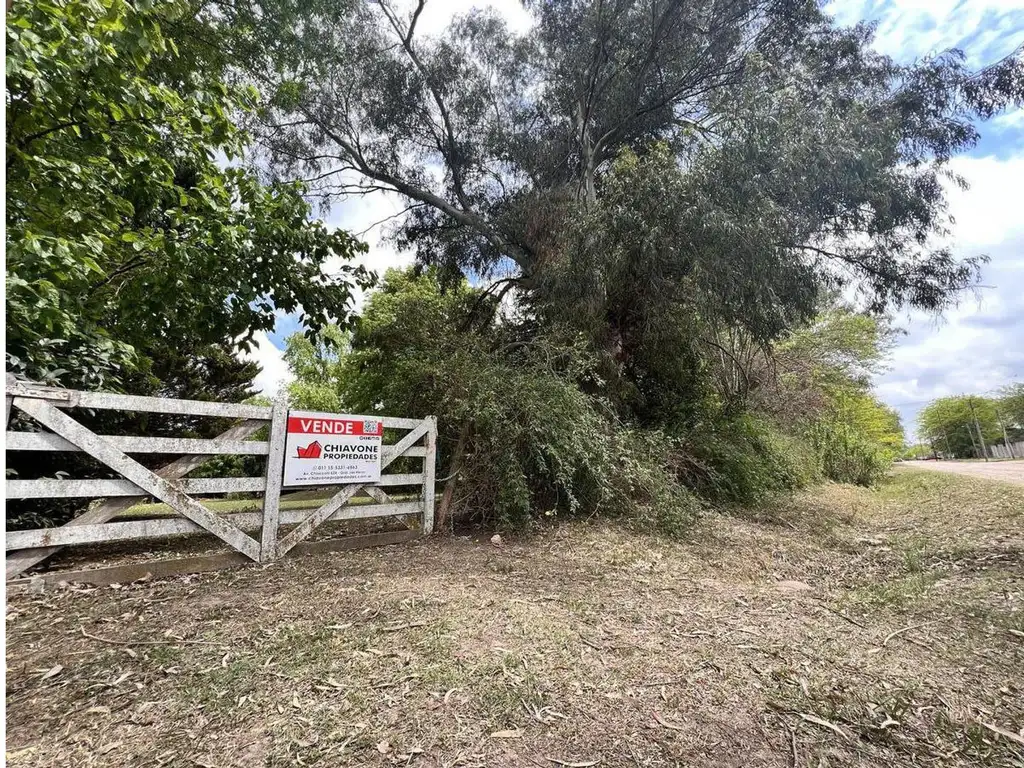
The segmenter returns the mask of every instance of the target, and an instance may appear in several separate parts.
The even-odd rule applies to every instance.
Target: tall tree
[[[918,414],[919,434],[939,451],[948,452],[957,458],[980,457],[982,446],[1000,438],[1002,434],[999,425],[996,403],[992,398],[971,395],[941,398],[930,403]]]
[[[549,204],[566,198],[594,203],[609,163],[625,148],[643,149],[656,141],[666,141],[686,168],[713,185],[720,213],[745,226],[769,214],[778,240],[762,245],[784,250],[793,260],[814,259],[844,267],[867,279],[878,298],[934,307],[972,274],[943,251],[930,251],[920,243],[942,227],[941,165],[978,138],[971,121],[1021,97],[1021,61],[1013,58],[975,74],[953,53],[907,68],[870,51],[871,28],[840,29],[806,0],[725,0],[705,5],[654,0],[608,3],[589,0],[528,4],[536,23],[528,36],[517,36],[494,14],[477,11],[456,20],[438,39],[419,39],[416,27],[425,3],[404,17],[387,2],[332,11],[321,3],[292,0],[277,15],[276,24],[301,15],[308,19],[300,42],[294,35],[270,47],[251,72],[278,110],[267,140],[285,166],[319,174],[325,194],[384,186],[406,196],[417,207],[406,233],[428,259],[450,258],[467,267],[493,266],[506,257],[528,273],[538,267],[547,245],[542,218],[573,210]],[[825,247],[825,239],[861,234],[865,240],[838,250]]]
[[[1005,426],[1014,428],[1015,432],[1024,433],[1024,382],[1016,382],[1003,388],[1000,392],[997,405],[1000,417],[1004,422]]]
[[[873,309],[897,305],[939,310],[976,279],[978,259],[959,260],[935,241],[948,225],[942,182],[951,156],[976,142],[975,121],[1024,96],[1024,64],[1019,54],[975,73],[955,51],[906,67],[871,51],[871,27],[841,28],[808,0],[724,0],[704,4],[657,0],[528,2],[535,26],[518,36],[495,13],[476,11],[458,18],[437,38],[417,33],[425,2],[403,14],[389,3],[336,5],[314,0],[277,2],[261,28],[259,7],[233,4],[231,24],[247,31],[233,42],[250,52],[248,75],[267,98],[259,135],[281,174],[309,178],[326,198],[379,189],[396,191],[410,203],[397,238],[449,275],[494,275],[513,283],[539,323],[549,310],[594,317],[592,341],[618,368],[607,380],[640,386],[648,373],[638,341],[652,324],[670,326],[696,314],[718,326],[739,326],[765,344],[814,314],[822,291],[855,283]],[[657,282],[665,315],[630,311]],[[588,277],[570,291],[548,290],[553,278],[567,272]],[[608,269],[602,246],[612,236],[617,263],[639,265],[632,270]]]
[[[183,3],[136,4],[122,0],[67,0],[44,4],[18,0],[7,16],[7,368],[34,379],[83,386],[126,386],[159,372],[167,383],[191,374],[187,367],[222,348],[246,347],[255,331],[273,329],[276,311],[300,311],[311,331],[347,314],[354,282],[365,282],[366,274],[347,262],[365,247],[344,231],[331,231],[311,217],[299,184],[263,184],[253,172],[238,166],[247,138],[234,122],[239,113],[253,108],[252,90],[224,85],[216,71],[193,66],[163,29],[187,10]],[[166,351],[185,367],[169,371]],[[192,350],[199,356],[194,362],[181,357]]]

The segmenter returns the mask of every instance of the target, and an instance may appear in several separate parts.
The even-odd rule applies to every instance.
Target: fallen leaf
[[[775,583],[776,588],[780,591],[793,593],[798,592],[809,591],[813,589],[812,587],[804,582],[793,580],[786,580]]]
[[[86,710],[86,714],[107,714],[111,712],[110,707],[104,706],[93,706]]]
[[[51,668],[42,675],[41,680],[46,680],[54,677],[61,673],[63,669],[64,669],[62,665],[56,665]]]
[[[38,749],[35,745],[17,750],[4,752],[6,760],[11,760],[30,755]]]
[[[381,631],[386,632],[393,632],[405,629],[425,626],[427,622],[425,621],[420,621],[416,622],[404,623],[382,627]]]
[[[686,730],[683,726],[667,721],[661,717],[657,711],[654,711],[653,714],[654,719],[662,726],[673,730]]]
[[[502,730],[494,732],[490,734],[490,738],[520,738],[522,735],[522,730],[518,729],[513,729],[511,730]]]
[[[598,765],[600,763],[600,759],[588,761],[566,761],[550,757],[546,757],[547,760],[565,768],[587,768]]]
[[[803,720],[829,729],[835,732],[847,740],[849,740],[849,736],[838,726],[828,721],[811,714],[797,712],[797,715]]]
[[[978,724],[994,733],[1011,740],[1024,747],[1024,737],[1018,734],[995,725],[987,723],[979,719],[977,719]]]

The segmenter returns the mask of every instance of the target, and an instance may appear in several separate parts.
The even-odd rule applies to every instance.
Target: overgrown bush
[[[769,496],[802,488],[817,477],[814,455],[798,441],[787,436],[765,419],[747,413],[732,418],[698,427],[687,435],[684,445],[689,458],[688,463],[680,468],[681,480],[705,497],[717,501],[746,504],[755,503]]]
[[[538,518],[600,514],[629,518],[642,527],[679,535],[693,519],[700,505],[694,495],[677,481],[672,458],[677,445],[663,434],[624,427],[604,400],[584,392],[579,383],[594,376],[594,363],[585,346],[573,340],[537,337],[524,342],[492,326],[485,332],[463,330],[467,318],[480,311],[479,294],[462,284],[443,291],[433,273],[391,272],[369,301],[346,346],[337,351],[317,346],[298,335],[289,340],[288,359],[300,378],[289,390],[294,407],[317,407],[335,398],[340,408],[357,412],[439,417],[438,478],[454,489],[439,498],[439,513],[491,526],[522,529]]]
[[[700,498],[688,487],[681,483],[677,472],[680,461],[679,445],[677,441],[658,431],[619,428],[612,433],[613,468],[608,478],[606,508],[628,518],[633,527],[644,532],[655,532],[672,537],[680,537],[688,531],[704,506]]]
[[[823,467],[832,478],[844,472],[834,446],[824,459],[816,455],[826,444],[788,436],[772,420],[723,403],[708,387],[693,390],[702,396],[675,409],[669,405],[658,412],[675,414],[662,429],[628,416],[604,392],[599,354],[583,333],[567,330],[560,336],[537,332],[522,333],[523,318],[494,320],[502,304],[464,283],[443,288],[435,272],[390,271],[348,336],[336,335],[334,348],[313,343],[298,334],[289,340],[287,359],[298,379],[289,391],[294,407],[439,418],[439,519],[466,520],[492,527],[524,529],[538,519],[599,514],[621,518],[637,529],[678,536],[685,532],[706,503],[753,504],[820,479]]]
[[[814,423],[807,431],[808,439],[815,449],[822,474],[827,478],[837,482],[869,486],[881,479],[889,468],[894,457],[891,451],[874,441],[867,438],[850,424],[835,418],[825,418]]]

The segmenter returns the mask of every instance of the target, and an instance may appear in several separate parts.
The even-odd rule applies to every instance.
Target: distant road
[[[913,461],[903,462],[901,466],[987,478],[1015,484],[1024,485],[1024,460],[979,462],[939,460],[937,461]]]

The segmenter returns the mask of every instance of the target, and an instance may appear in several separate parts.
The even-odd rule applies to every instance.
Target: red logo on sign
[[[304,447],[297,446],[297,458],[306,459],[320,459],[322,447],[317,440]]]

